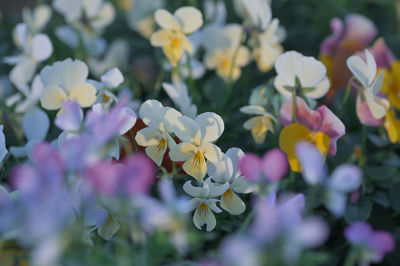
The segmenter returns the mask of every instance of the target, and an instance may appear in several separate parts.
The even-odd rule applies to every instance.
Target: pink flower
[[[296,102],[297,109],[296,110],[296,122],[304,125],[310,130],[314,132],[321,132],[327,135],[330,139],[330,144],[328,153],[331,155],[335,155],[337,150],[336,144],[337,140],[345,134],[345,127],[338,117],[324,105],[317,108],[317,110],[311,110],[302,98],[297,97]],[[280,111],[280,115],[281,123],[285,126],[291,124],[292,120],[292,101],[290,100],[283,105]]]
[[[387,46],[385,40],[382,38],[378,38],[380,39],[377,39],[369,50],[371,52],[375,59],[378,68],[386,68],[390,69],[392,62],[396,60],[392,52]]]
[[[359,14],[350,14],[345,17],[344,22],[338,18],[333,18],[330,23],[332,34],[323,40],[320,49],[322,54],[329,55],[333,55],[342,43],[346,40],[350,40],[361,44],[365,46],[376,36],[377,32],[376,27],[371,20]]]
[[[373,127],[382,125],[384,122],[384,117],[380,119],[375,119],[372,114],[369,107],[368,106],[367,101],[362,102],[360,96],[357,96],[356,105],[356,110],[357,116],[362,124],[364,125]]]
[[[262,159],[256,155],[251,153],[245,153],[245,155],[239,162],[239,166],[240,170],[244,177],[251,180],[256,182],[260,180],[261,177],[264,177],[267,181],[272,182],[278,181],[284,177],[288,171],[288,161],[285,153],[280,150],[276,148],[266,152]]]

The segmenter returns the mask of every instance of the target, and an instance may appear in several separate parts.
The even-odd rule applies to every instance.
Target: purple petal
[[[309,130],[313,131],[317,131],[320,125],[321,121],[321,116],[319,112],[310,109],[306,103],[302,98],[298,97],[296,99],[296,122],[305,125]],[[292,123],[292,108],[293,110],[292,100],[288,100],[287,102],[282,105],[280,112],[280,118],[283,125],[286,126]]]
[[[350,242],[355,244],[359,244],[363,243],[369,238],[372,233],[372,228],[368,223],[364,222],[356,222],[345,228],[344,233],[345,238]]]
[[[366,46],[374,39],[377,34],[377,29],[373,22],[368,18],[362,15],[358,14],[350,14],[345,17],[346,38],[357,42],[362,44]]]
[[[111,164],[109,160],[104,160],[96,163],[87,168],[84,172],[84,177],[93,188],[98,192],[105,195],[113,195],[116,193],[118,182],[119,166]]]
[[[300,163],[302,168],[303,177],[308,184],[313,185],[320,184],[326,176],[325,170],[324,159],[320,152],[315,146],[310,143],[306,142],[299,142],[295,147],[297,158],[299,158]]]
[[[379,255],[383,257],[384,255],[393,251],[395,247],[395,242],[393,237],[390,233],[383,231],[374,231],[369,237],[367,243],[367,247],[375,251]]]
[[[324,39],[321,45],[320,49],[322,54],[328,55],[330,56],[334,54],[337,49],[344,39],[345,38],[345,34],[346,32],[342,21],[338,18],[332,18],[330,22],[331,29],[333,34]]]
[[[80,129],[81,123],[83,118],[83,114],[79,104],[75,101],[67,101],[63,103],[63,108],[64,112],[55,119],[55,124],[61,129],[65,131],[76,131]]]
[[[316,110],[320,113],[321,117],[321,123],[319,126],[318,131],[325,133],[330,139],[330,144],[328,153],[331,155],[335,155],[336,153],[336,148],[337,150],[336,144],[337,140],[345,134],[345,127],[341,120],[329,109],[324,105],[325,106],[321,106]]]
[[[300,242],[304,248],[314,248],[323,244],[327,240],[329,233],[329,228],[327,224],[323,220],[316,218],[310,218],[310,219],[303,221],[299,227],[296,232],[297,238]]]
[[[261,171],[261,160],[257,155],[250,153],[245,153],[244,157],[240,159],[239,164],[239,169],[243,176],[250,180],[257,182],[261,177],[262,172]]]
[[[267,180],[271,182],[279,181],[281,179],[286,175],[289,169],[288,161],[285,153],[279,149],[275,148],[267,152],[262,159],[262,162],[261,167],[264,175]]]
[[[390,69],[392,62],[396,60],[392,52],[387,46],[385,40],[381,37],[374,42],[373,46],[369,49],[370,51],[373,55],[375,59],[378,68],[385,68]]]

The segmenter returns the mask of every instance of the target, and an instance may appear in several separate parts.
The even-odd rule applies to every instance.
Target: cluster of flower
[[[294,51],[284,51],[282,44],[286,33],[272,13],[268,0],[234,0],[234,7],[243,24],[226,24],[226,9],[223,1],[204,1],[204,17],[200,10],[191,6],[180,7],[173,14],[166,10],[163,0],[117,0],[119,11],[112,3],[102,0],[54,0],[51,6],[41,5],[32,10],[23,9],[23,22],[14,27],[13,40],[20,54],[3,58],[5,63],[15,65],[0,84],[4,122],[0,127],[0,159],[3,168],[10,163],[12,169],[0,189],[0,264],[14,263],[20,259],[1,250],[11,242],[28,251],[31,265],[58,265],[65,257],[72,243],[82,243],[93,250],[98,237],[126,248],[121,242],[124,237],[132,248],[145,249],[145,240],[161,231],[166,234],[176,250],[183,256],[190,251],[190,235],[195,230],[186,216],[191,212],[194,226],[199,230],[222,230],[226,216],[222,212],[239,217],[248,211],[238,231],[220,238],[219,253],[198,260],[200,265],[292,265],[297,263],[305,251],[323,245],[329,238],[329,224],[323,220],[343,218],[349,201],[358,202],[362,190],[366,150],[358,157],[358,166],[346,160],[328,174],[327,157],[337,155],[337,143],[347,132],[341,116],[353,88],[357,91],[356,112],[361,124],[372,127],[384,126],[391,143],[400,141],[400,123],[395,116],[400,107],[399,85],[397,81],[398,63],[381,38],[369,49],[364,49],[376,35],[376,27],[366,18],[355,14],[347,16],[344,23],[339,19],[332,20],[333,34],[322,43],[320,60]],[[275,69],[276,74],[267,85],[253,90],[248,105],[241,107],[240,112],[253,116],[243,124],[258,145],[265,143],[269,131],[276,136],[275,146],[262,157],[230,145],[224,153],[216,143],[223,135],[227,119],[214,112],[203,112],[193,81],[202,78],[207,70],[214,70],[226,85],[224,108],[231,100],[234,83],[240,79],[243,69],[253,58],[259,71],[266,72]],[[141,102],[133,97],[127,71],[129,42],[116,38],[109,46],[103,36],[116,17],[117,12],[124,12],[130,28],[140,33],[154,47],[162,47],[161,72],[151,98],[158,98],[161,86],[177,109],[152,99]],[[352,246],[347,263],[377,263],[395,249],[394,237],[387,231],[375,231],[365,222],[355,222],[344,229],[344,237]],[[44,31],[52,16],[53,10],[62,15],[65,23],[54,28],[54,34],[81,60],[68,58],[58,61],[57,46]],[[327,107],[338,89],[347,85],[347,90],[337,115]],[[345,64],[351,73],[343,85],[335,72]],[[335,55],[343,49],[354,49],[339,67]],[[303,177],[302,190],[296,187],[296,174]],[[127,260],[137,264],[146,263],[138,256]],[[317,100],[326,96],[326,104],[317,106]],[[165,72],[171,72],[170,83],[165,82]],[[247,204],[250,192],[253,201],[250,208]],[[176,195],[182,188],[186,196]],[[306,196],[304,187],[313,192]]]

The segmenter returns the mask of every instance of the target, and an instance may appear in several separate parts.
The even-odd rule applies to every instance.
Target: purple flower
[[[55,120],[55,124],[61,129],[65,131],[77,131],[80,129],[82,120],[83,120],[83,113],[81,109],[79,104],[75,101],[67,101],[63,102],[63,111],[64,111],[61,115],[57,116]]]
[[[278,181],[284,177],[288,171],[288,163],[287,158],[284,152],[279,149],[272,149],[265,154],[261,160],[257,155],[250,153],[246,153],[244,157],[239,161],[239,167],[242,174],[248,179],[256,182],[260,180],[261,177],[264,177],[267,181],[272,182]]]

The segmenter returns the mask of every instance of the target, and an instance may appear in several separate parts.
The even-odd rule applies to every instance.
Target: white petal
[[[224,123],[221,117],[218,115],[214,113],[210,112],[199,114],[195,120],[199,127],[201,132],[201,141],[202,143],[209,142],[213,142],[217,140],[222,134],[224,130]]]
[[[111,23],[114,20],[115,16],[115,10],[111,3],[104,3],[100,10],[97,13],[95,18],[91,20],[91,22],[90,23],[93,28],[101,29],[105,27]]]
[[[370,53],[368,49],[366,49],[365,52],[366,59],[367,65],[367,76],[369,80],[368,79],[368,84],[371,84],[376,75],[377,69],[377,67],[374,56]]]
[[[10,80],[17,88],[20,91],[26,96],[30,95],[29,94],[28,83],[32,78],[36,70],[36,65],[32,60],[28,58],[25,58],[21,61],[11,70],[10,75]]]
[[[352,55],[354,56],[349,57],[346,62],[348,67],[352,73],[361,83],[364,87],[368,87],[370,84],[369,82],[371,79],[368,72],[368,67],[367,65],[361,57],[357,55]],[[371,77],[374,78],[374,77],[375,76]]]
[[[209,192],[207,196],[210,198],[217,197],[223,194],[229,187],[229,182],[225,182],[224,184],[214,183],[212,182],[210,177],[206,179],[205,182],[209,189]]]
[[[126,106],[122,108],[118,114],[118,120],[119,120],[123,121],[122,125],[119,128],[119,134],[122,135],[129,131],[135,124],[137,119],[135,112],[129,107]]]
[[[277,76],[274,81],[274,86],[276,89],[283,97],[288,99],[289,98],[292,96],[292,92],[286,89],[285,86],[294,86],[292,85],[288,85],[288,84],[281,76]]]
[[[264,107],[256,105],[249,105],[240,108],[240,112],[247,114],[262,115],[263,115],[267,112]]]
[[[238,193],[248,193],[253,192],[254,188],[250,182],[246,178],[242,177],[236,177],[230,186],[230,188],[234,191]]]
[[[324,201],[324,203],[326,207],[334,216],[339,217],[343,215],[345,211],[346,207],[346,195],[342,192],[337,191],[333,190],[329,190],[325,196]]]
[[[79,39],[78,35],[74,29],[68,26],[61,26],[56,28],[55,33],[58,38],[70,47],[73,48],[77,48],[79,44]]]
[[[196,210],[193,217],[193,221],[196,227],[201,230],[202,226],[206,223],[206,231],[210,231],[214,229],[216,225],[216,220],[214,215],[208,206],[202,208],[201,204]]]
[[[203,23],[203,20],[201,12],[196,8],[190,6],[186,6],[180,8],[175,11],[174,15],[182,26],[182,31],[187,34],[192,33],[201,27]]]
[[[324,79],[326,74],[326,69],[324,65],[313,57],[309,57],[303,56],[300,60],[296,62],[296,75],[299,79],[301,83],[302,87],[314,87]]]
[[[316,85],[314,90],[310,92],[305,93],[306,96],[313,99],[318,99],[326,95],[326,94],[329,90],[330,86],[330,82],[327,76],[321,82]]]
[[[216,182],[221,183],[225,183],[225,182],[230,180],[233,174],[233,165],[231,160],[228,156],[224,155],[223,154],[223,159],[219,162],[214,162],[208,161],[207,164],[207,172],[210,177]]]
[[[234,147],[227,150],[226,155],[231,159],[233,166],[233,174],[234,176],[239,174],[239,169],[238,167],[240,159],[244,157],[244,152],[239,148]]]
[[[52,14],[52,9],[48,6],[44,4],[41,5],[36,7],[33,12],[33,22],[34,26],[37,31],[41,31],[47,23],[49,20]]]
[[[47,35],[43,34],[38,34],[33,37],[32,42],[32,52],[33,56],[36,60],[40,62],[45,60],[49,58],[53,51],[53,47],[51,41]]]
[[[106,87],[111,88],[115,88],[119,86],[124,80],[124,78],[121,72],[118,68],[114,67],[101,76],[101,81]]]
[[[185,161],[187,160],[198,150],[197,147],[190,143],[184,142],[182,143],[180,143],[175,146],[171,148],[169,155],[170,155],[171,160],[176,161]]]
[[[56,0],[53,2],[53,6],[55,10],[63,14],[68,21],[78,20],[81,15],[82,7],[82,1],[80,0]]]
[[[156,129],[148,127],[147,127],[138,131],[135,137],[135,141],[141,146],[146,146],[157,145],[161,139],[162,137],[162,135],[160,131]]]
[[[214,162],[220,162],[223,158],[223,154],[220,148],[214,144],[210,143],[205,143],[207,144],[204,144],[199,147],[199,151],[204,154],[204,157],[208,160]]]
[[[24,116],[23,123],[23,129],[26,136],[28,140],[36,139],[40,141],[44,140],[47,134],[50,124],[49,118],[48,117],[45,112],[39,109],[37,109],[28,113]]]
[[[151,127],[157,128],[161,130],[163,130],[161,127],[162,122],[161,119],[163,105],[159,102],[156,100],[146,100],[141,106],[139,112],[139,114],[141,118],[145,124]]]
[[[160,27],[164,29],[171,30],[180,30],[180,25],[174,16],[169,12],[168,11],[163,9],[160,9],[156,11],[154,16],[155,20]]]
[[[172,126],[174,127],[173,131],[178,138],[182,141],[187,142],[191,142],[197,145],[201,145],[201,132],[199,127],[197,123],[192,119],[186,116],[180,116],[182,117],[178,117],[178,121]]]
[[[300,61],[303,56],[303,55],[295,51],[289,51],[280,55],[275,62],[275,69],[278,75],[277,78],[279,77],[281,81],[280,82],[285,85],[291,86],[295,86],[296,66],[298,61]]]
[[[346,193],[354,191],[361,185],[362,179],[362,173],[359,167],[351,164],[343,164],[336,168],[332,174],[328,182],[329,188]]]
[[[208,189],[201,187],[196,187],[192,185],[192,181],[188,180],[190,181],[186,181],[183,186],[183,190],[189,195],[193,197],[204,197],[205,195],[208,191]]]

